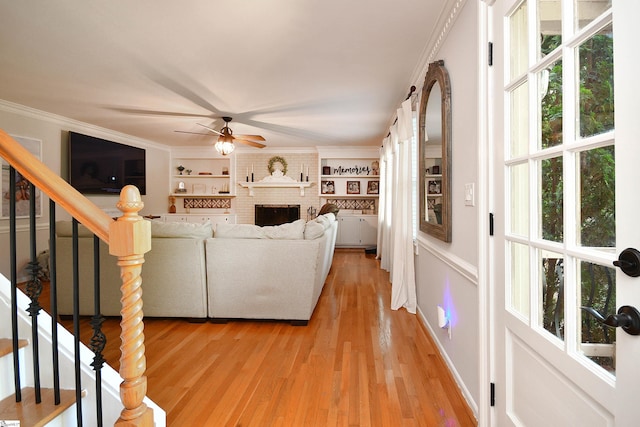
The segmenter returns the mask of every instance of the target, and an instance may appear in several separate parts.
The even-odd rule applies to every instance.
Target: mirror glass
[[[443,61],[438,61],[429,65],[422,92],[419,122],[420,188],[420,230],[447,242],[451,242],[451,194],[450,187],[451,165],[451,132],[450,83]]]

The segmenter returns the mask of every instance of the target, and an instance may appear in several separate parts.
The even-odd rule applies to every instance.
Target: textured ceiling
[[[236,134],[262,134],[268,147],[350,146],[378,145],[386,134],[396,109],[424,67],[426,49],[446,0],[193,0],[181,1],[121,0],[99,1],[61,0],[48,2],[24,0],[3,2],[0,14],[0,99],[27,106],[163,144],[175,146],[207,146],[214,141],[215,135],[193,135],[174,131],[207,132],[197,123],[222,128],[221,116],[233,116],[231,127]]]

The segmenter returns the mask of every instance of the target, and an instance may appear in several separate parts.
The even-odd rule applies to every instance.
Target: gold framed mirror
[[[429,64],[422,91],[419,118],[419,172],[420,230],[446,242],[451,242],[451,100],[451,90],[448,72],[444,66],[444,61],[440,60]]]

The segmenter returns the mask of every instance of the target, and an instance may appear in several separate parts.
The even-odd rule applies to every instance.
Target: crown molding
[[[434,61],[441,47],[441,45],[446,38],[450,30],[464,5],[466,4],[467,0],[447,0],[444,5],[434,27],[432,34],[422,53],[419,61],[415,69],[411,80],[418,89],[415,93],[419,93],[421,87],[429,64]],[[486,0],[492,2],[495,0]]]
[[[166,151],[170,151],[171,147],[155,142],[94,125],[26,106],[8,101],[0,99],[0,111],[16,114],[24,117],[56,124],[63,128],[66,131],[81,131],[84,133],[90,132],[94,136],[116,141],[126,141],[127,144],[133,143],[144,148],[152,148]]]

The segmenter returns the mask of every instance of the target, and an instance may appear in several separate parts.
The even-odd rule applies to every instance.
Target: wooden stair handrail
[[[120,386],[120,395],[124,408],[115,424],[119,427],[153,427],[153,410],[143,403],[147,390],[145,349],[144,344],[141,277],[141,272],[145,253],[151,249],[151,229],[150,222],[143,219],[138,213],[144,206],[139,191],[135,186],[127,185],[122,189],[117,207],[123,214],[114,220],[60,177],[51,171],[47,166],[0,128],[0,156],[16,169],[22,176],[33,184],[102,240],[109,245],[109,253],[118,257],[122,280],[121,343],[120,375],[123,380]]]
[[[113,219],[51,170],[41,161],[0,128],[0,156],[16,169],[23,177],[39,188],[80,222],[106,243],[109,243],[109,226]]]

